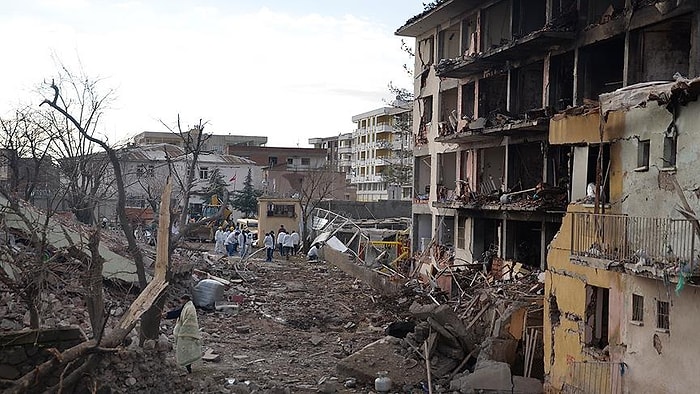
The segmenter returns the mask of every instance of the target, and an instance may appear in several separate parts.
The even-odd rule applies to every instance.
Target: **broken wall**
[[[645,392],[684,392],[700,383],[700,376],[694,370],[694,364],[684,361],[695,357],[697,346],[686,339],[695,336],[696,328],[700,322],[700,291],[693,287],[687,287],[677,296],[673,291],[674,283],[667,286],[659,281],[602,269],[570,263],[571,214],[567,214],[557,235],[550,247],[545,284],[545,317],[544,328],[546,380],[552,388],[561,389],[565,384],[572,387],[593,387],[576,380],[587,376],[572,374],[572,368],[580,362],[588,360],[590,368],[600,364],[611,372],[621,371],[619,366],[600,361],[625,362],[624,374],[605,377],[611,379],[597,387],[620,387],[622,392],[630,393]],[[586,285],[609,289],[608,310],[608,321],[609,357],[600,349],[585,344],[585,337],[587,309],[591,300],[587,296]],[[670,330],[666,331],[657,328],[657,301],[670,302]],[[633,321],[632,294],[643,296],[643,321]],[[580,206],[570,206],[568,212],[593,212]]]
[[[677,72],[684,76],[688,76],[691,45],[691,17],[687,15],[630,32],[630,83],[646,81],[655,81],[672,80],[673,75]]]
[[[564,218],[559,232],[550,245],[547,257],[548,270],[545,279],[545,304],[544,317],[545,367],[546,381],[553,389],[562,389],[565,383],[573,387],[580,387],[585,382],[579,382],[569,374],[574,363],[596,359],[591,354],[600,356],[602,352],[585,345],[585,328],[588,302],[586,284],[610,289],[609,296],[608,337],[611,349],[611,361],[621,361],[622,356],[617,354],[624,343],[621,331],[624,299],[620,273],[597,269],[571,264],[570,260],[572,216],[568,213]],[[588,211],[577,206],[569,206],[569,213],[574,209]]]
[[[612,178],[619,180],[620,190],[612,194],[618,194],[618,199],[622,200],[621,207],[623,212],[632,216],[672,217],[681,218],[676,210],[679,200],[671,183],[663,181],[672,175],[676,178],[680,186],[687,191],[697,187],[697,164],[700,160],[700,147],[697,143],[700,132],[697,126],[700,122],[700,103],[692,102],[678,110],[677,129],[677,154],[676,165],[671,168],[664,161],[664,144],[666,137],[664,133],[673,118],[670,112],[654,103],[647,104],[645,108],[636,108],[621,114],[624,118],[625,138],[612,146],[611,155],[619,164],[613,167]],[[649,141],[649,170],[634,170],[639,166],[637,161],[641,141]],[[700,212],[700,202],[697,196],[686,192],[689,202],[696,212]],[[633,197],[644,195],[643,199]]]

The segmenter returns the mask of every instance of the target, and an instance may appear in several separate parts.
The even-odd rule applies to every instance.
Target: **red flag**
[[[235,182],[236,180],[236,174],[235,172],[231,178],[230,178],[229,182]]]

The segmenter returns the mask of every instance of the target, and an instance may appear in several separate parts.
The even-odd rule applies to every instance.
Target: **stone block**
[[[511,339],[501,339],[493,337],[489,337],[482,343],[480,352],[477,359],[477,362],[488,360],[503,362],[513,365],[515,363],[518,344],[518,341]]]
[[[482,390],[490,392],[503,392],[511,393],[513,388],[510,366],[506,363],[489,360],[485,361],[478,363],[474,372],[466,377],[460,380],[461,384],[459,390],[463,392]]]
[[[530,378],[519,376],[512,376],[514,387],[513,394],[539,394],[544,392],[543,383],[539,380],[535,378]]]

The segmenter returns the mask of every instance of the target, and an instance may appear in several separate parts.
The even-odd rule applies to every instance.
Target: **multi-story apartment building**
[[[480,259],[482,255],[496,253],[501,257],[535,267],[544,267],[546,246],[558,230],[566,200],[568,157],[566,150],[547,143],[550,108],[573,102],[571,90],[553,94],[551,73],[558,77],[560,69],[551,65],[553,49],[574,44],[574,21],[565,10],[554,12],[552,1],[505,1],[440,1],[422,14],[411,19],[396,32],[400,35],[415,37],[415,104],[413,113],[414,151],[414,247],[419,248],[433,238],[441,245],[453,247],[458,258],[471,261]]]
[[[171,171],[175,172],[180,179],[186,179],[187,168],[190,164],[191,156],[181,147],[169,144],[151,144],[147,145],[125,148],[119,152],[127,195],[126,206],[134,208],[148,208],[151,201],[159,199],[166,180]],[[200,212],[204,202],[203,197],[209,184],[211,175],[216,171],[220,173],[230,193],[234,191],[243,189],[246,176],[251,170],[251,178],[254,188],[262,190],[263,168],[250,160],[237,156],[212,153],[204,153],[199,156],[194,175],[194,183],[191,190],[191,195],[188,209],[194,213]],[[99,211],[100,215],[109,217],[113,216],[116,203],[114,198],[109,198],[100,204]],[[174,193],[183,194],[176,183]]]
[[[353,116],[352,121],[358,125],[352,134],[352,161],[350,175],[350,182],[357,187],[357,195],[358,201],[368,201],[410,199],[412,187],[410,179],[412,164],[412,142],[410,128],[410,119],[411,111],[409,103],[401,102],[396,102],[394,106],[381,108]]]
[[[239,135],[207,134],[206,140],[203,145],[203,150],[208,151],[213,153],[226,154],[229,146],[264,146],[267,142],[267,137],[263,136],[245,136]],[[184,147],[184,142],[182,137],[177,134],[169,132],[159,132],[145,131],[134,136],[133,140],[136,145],[148,145],[165,143],[174,145]],[[197,129],[195,128],[188,133],[198,133]]]
[[[325,149],[327,153],[327,161],[330,167],[340,172],[346,173],[347,178],[349,181],[352,164],[352,133],[344,133],[336,136],[316,138],[310,138],[308,142],[316,149]]]
[[[415,249],[423,238],[454,248],[456,257],[475,262],[492,243],[496,254],[502,258],[546,269],[544,305],[544,371],[548,392],[686,392],[700,381],[689,362],[700,348],[692,338],[698,322],[696,281],[700,235],[697,175],[691,169],[698,157],[698,79],[662,84],[653,81],[673,81],[674,75],[697,76],[700,65],[700,15],[696,1],[568,0],[527,0],[473,1],[442,0],[434,3],[397,30],[397,34],[416,38],[416,106],[414,113],[416,198],[413,207]]]

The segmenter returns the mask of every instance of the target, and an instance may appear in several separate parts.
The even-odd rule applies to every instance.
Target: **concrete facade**
[[[167,161],[172,162],[172,170],[177,173],[180,179],[185,179],[187,168],[190,158],[181,147],[169,144],[155,144],[127,148],[119,153],[125,183],[127,198],[127,207],[136,208],[149,208],[149,200],[155,198],[159,199],[167,178],[171,171]],[[208,186],[210,177],[214,170],[218,170],[227,184],[229,193],[243,189],[246,176],[250,168],[253,188],[261,191],[263,187],[263,172],[262,167],[247,159],[235,156],[209,153],[200,155],[195,172],[195,176],[189,208],[194,212],[200,212],[203,202],[203,194]],[[100,215],[113,219],[116,202],[115,197],[100,204],[99,211]],[[173,195],[182,195],[182,191],[175,185]]]
[[[689,338],[696,328],[700,297],[697,284],[700,234],[679,210],[700,211],[700,202],[694,190],[698,180],[694,166],[699,157],[700,147],[694,142],[700,134],[697,101],[678,102],[680,95],[685,100],[697,100],[698,81],[658,84],[652,87],[634,86],[601,96],[601,108],[607,119],[599,126],[590,120],[601,116],[581,115],[551,121],[569,130],[568,139],[558,132],[550,139],[559,143],[606,144],[610,148],[609,183],[600,188],[609,195],[598,204],[570,204],[560,231],[550,246],[545,292],[545,342],[552,345],[545,350],[545,365],[548,387],[553,391],[577,389],[599,392],[631,393],[683,392],[700,383],[700,379],[687,362],[700,350],[698,342]],[[674,156],[669,153],[669,139],[676,139]],[[589,122],[588,130],[577,128],[582,122]]]
[[[204,133],[208,136],[204,144],[204,150],[214,153],[222,154],[226,154],[229,146],[264,146],[267,142],[267,137],[263,136],[253,136],[212,134]],[[134,136],[133,140],[136,145],[149,145],[166,143],[184,147],[182,137],[177,134],[169,132],[159,132],[145,131]],[[196,129],[192,129],[189,133],[197,133]]]
[[[533,246],[545,275],[544,346],[545,385],[547,392],[646,393],[691,391],[700,381],[688,366],[700,347],[690,336],[697,324],[697,273],[700,227],[690,219],[700,210],[697,176],[691,166],[698,161],[698,81],[673,76],[697,76],[700,68],[700,15],[697,2],[571,1],[446,1],[436,2],[397,30],[397,34],[416,38],[414,133],[415,145],[413,224],[413,250],[422,250],[431,239],[454,250],[455,258],[478,261],[487,244],[496,244],[499,258],[518,260],[526,256],[518,250],[522,242]],[[529,209],[530,201],[552,186],[564,191],[565,197],[547,209]],[[526,200],[511,200],[512,193],[537,188]],[[482,198],[490,193],[501,197],[497,203]],[[677,83],[646,83],[676,79]],[[523,261],[532,268],[536,260]]]
[[[284,198],[263,197],[258,198],[258,230],[260,235],[259,240],[264,239],[264,234],[274,230],[276,237],[281,224],[290,232],[294,230],[301,234],[301,207],[298,199]],[[258,246],[263,246],[259,241]]]
[[[357,200],[361,201],[398,200],[396,199],[410,200],[412,188],[408,178],[403,180],[392,179],[389,173],[392,169],[403,168],[408,173],[413,164],[411,156],[412,143],[409,118],[411,113],[410,104],[401,102],[391,107],[384,107],[353,116],[352,121],[358,125],[352,134],[352,158],[350,174],[350,182],[357,187]]]

